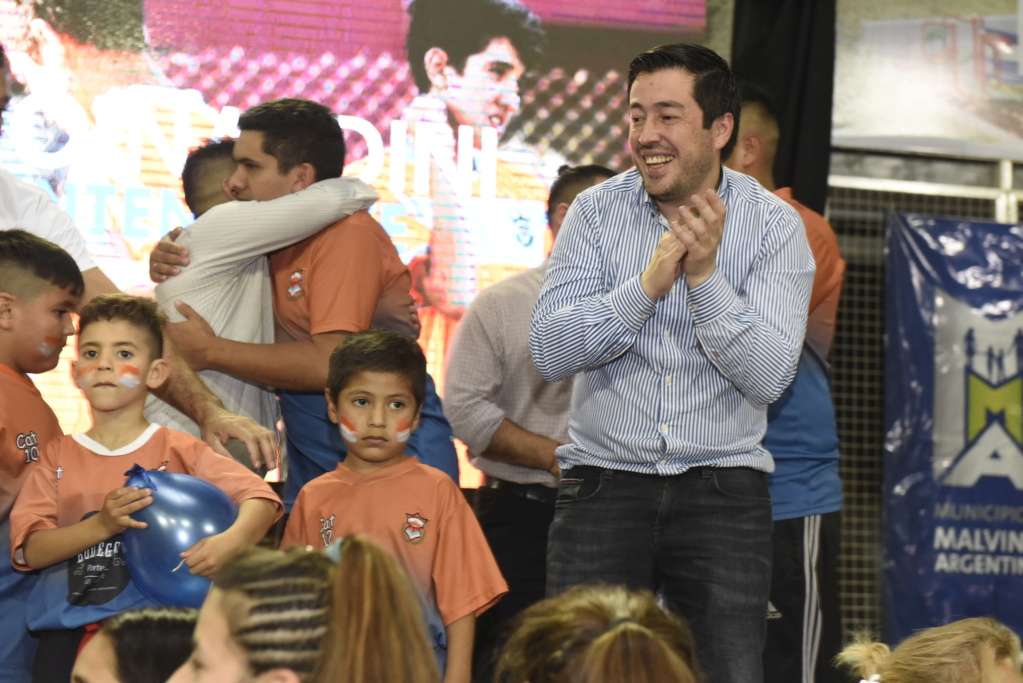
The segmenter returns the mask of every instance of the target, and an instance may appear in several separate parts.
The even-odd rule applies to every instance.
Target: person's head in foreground
[[[328,404],[328,417],[337,425],[349,451],[342,465],[354,471],[366,473],[403,461],[407,458],[404,451],[411,434],[418,424],[420,410],[426,393],[426,359],[418,342],[404,335],[384,330],[367,330],[349,335],[331,354],[325,393]]]
[[[76,660],[72,675],[72,683],[119,683],[164,682],[187,660],[192,648],[192,637],[198,614],[197,610],[186,608],[153,607],[129,611],[116,616],[105,622],[102,628],[84,647]]]
[[[23,230],[0,230],[0,363],[20,374],[43,373],[56,367],[61,352],[74,328],[70,315],[78,306],[85,289],[83,277],[73,258],[59,246]]]
[[[399,681],[438,683],[439,675],[435,657],[428,643],[419,600],[406,574],[388,552],[359,536],[351,536],[322,552],[296,547],[283,552],[252,547],[230,560],[217,576],[214,586],[202,607],[194,636],[194,648],[187,662],[171,678],[172,683],[372,683]]]
[[[1023,683],[1020,641],[1016,634],[996,619],[983,617],[965,619],[942,626],[923,630],[907,638],[893,650],[883,643],[873,642],[868,638],[859,638],[840,653],[835,661],[870,683]]]
[[[517,617],[514,630],[499,654],[494,683],[699,683],[703,680],[697,662],[694,642],[689,628],[680,618],[663,610],[650,591],[632,591],[620,586],[593,585],[575,587],[558,596],[533,605]]]
[[[708,189],[716,189],[721,161],[729,156],[737,138],[741,106],[738,84],[726,61],[713,51],[703,46],[680,43],[656,47],[637,56],[630,64],[628,82],[631,127],[629,139],[633,160],[643,179],[646,190],[662,207],[686,204],[691,196]]]
[[[163,331],[166,317],[154,300],[123,294],[107,294],[95,297],[81,311],[78,338],[78,358],[73,365],[74,380],[89,401],[95,419],[97,412],[117,415],[128,406],[143,407],[148,390],[158,388],[166,379],[169,373],[167,363],[163,359]]]

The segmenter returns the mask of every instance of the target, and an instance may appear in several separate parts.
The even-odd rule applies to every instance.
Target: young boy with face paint
[[[83,277],[72,256],[55,244],[22,230],[1,230],[0,235],[0,552],[9,556],[11,510],[30,471],[38,466],[39,457],[49,441],[61,435],[61,429],[55,413],[45,402],[29,376],[49,371],[55,367],[68,336],[75,332],[69,313],[76,309],[84,289]],[[36,575],[14,570],[9,560],[0,563],[0,681],[28,681],[37,641],[29,635],[26,625],[26,597],[36,582]]]
[[[154,301],[118,294],[95,297],[81,312],[77,359],[73,365],[74,380],[89,402],[94,425],[88,432],[53,439],[32,469],[11,514],[11,555],[15,569],[43,570],[27,601],[28,627],[41,635],[32,676],[37,680],[69,680],[76,652],[89,626],[132,608],[154,605],[134,586],[126,569],[120,540],[124,529],[147,527],[129,515],[151,504],[159,492],[124,486],[125,472],[134,465],[197,476],[218,486],[240,506],[237,519],[226,531],[205,538],[180,554],[190,573],[212,577],[231,555],[262,538],[283,509],[278,498],[261,478],[231,458],[220,456],[195,437],[150,423],[142,415],[148,390],[157,388],[167,378],[167,364],[162,358],[164,315]]]
[[[404,335],[382,330],[369,330],[350,335],[331,354],[326,391],[328,414],[348,446],[348,455],[334,471],[314,479],[302,488],[290,515],[281,548],[297,545],[324,547],[342,537],[360,533],[391,552],[405,568],[424,601],[428,627],[446,683],[469,682],[475,619],[507,592],[507,587],[472,511],[458,487],[444,473],[405,454],[405,445],[416,426],[426,389],[426,361],[419,343]]]

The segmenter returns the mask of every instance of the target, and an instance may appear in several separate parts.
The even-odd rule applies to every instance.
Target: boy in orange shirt
[[[79,358],[73,365],[74,379],[90,404],[94,424],[87,433],[53,439],[27,479],[11,515],[11,555],[15,568],[43,570],[28,599],[28,627],[39,634],[39,648],[33,669],[35,680],[69,680],[77,648],[89,626],[129,609],[151,604],[131,581],[121,552],[120,535],[126,529],[146,527],[129,516],[153,502],[151,489],[123,486],[124,472],[136,463],[146,468],[189,474],[214,483],[239,505],[238,519],[225,531],[203,539],[181,554],[191,573],[212,577],[229,556],[261,538],[283,510],[278,498],[261,478],[233,459],[220,456],[195,437],[149,423],[142,414],[148,390],[159,386],[167,377],[167,364],[162,358],[164,315],[154,301],[120,294],[96,297],[82,310],[78,342]]]
[[[427,619],[446,683],[469,682],[475,618],[498,600],[508,590],[475,517],[458,487],[443,473],[403,453],[411,432],[416,428],[426,389],[426,360],[417,341],[395,332],[371,330],[352,334],[331,353],[326,393],[329,416],[348,446],[348,456],[334,470],[304,485],[292,510],[281,547],[300,545],[328,546],[333,540],[361,533],[391,552],[403,565],[430,609]]]
[[[62,435],[58,420],[28,376],[52,370],[57,364],[68,335],[75,333],[69,313],[76,309],[84,289],[83,277],[72,257],[57,245],[22,230],[0,230],[0,537],[1,551],[9,553],[10,512],[26,478],[50,440]],[[28,682],[36,645],[25,627],[26,597],[36,581],[36,575],[15,570],[8,561],[0,563],[0,681]]]

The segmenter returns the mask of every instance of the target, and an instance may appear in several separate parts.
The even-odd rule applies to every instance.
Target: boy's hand
[[[105,530],[109,531],[110,536],[118,534],[129,528],[147,529],[147,523],[134,520],[129,515],[149,505],[153,502],[150,489],[131,486],[119,488],[107,494],[102,507],[98,515],[100,522]]]
[[[230,530],[204,538],[179,555],[188,565],[190,573],[212,579],[222,567],[225,562],[247,545],[246,540]]]

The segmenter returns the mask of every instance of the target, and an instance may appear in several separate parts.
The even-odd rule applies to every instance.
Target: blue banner
[[[1018,633],[1023,632],[1023,314],[1023,227],[910,214],[890,214],[887,219],[886,364],[884,492],[885,518],[884,581],[887,641],[895,643],[916,630],[966,617],[989,615],[999,618]]]

